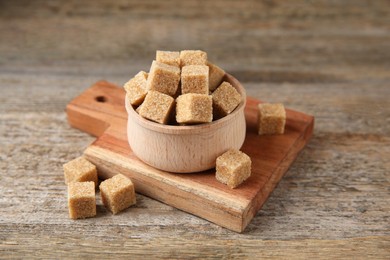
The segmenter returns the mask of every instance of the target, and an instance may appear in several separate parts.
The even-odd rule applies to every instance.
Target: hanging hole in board
[[[106,97],[102,96],[99,96],[95,97],[95,99],[97,102],[104,103],[107,101]]]

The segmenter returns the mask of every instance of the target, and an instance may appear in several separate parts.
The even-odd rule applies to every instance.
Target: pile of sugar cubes
[[[127,93],[126,97],[130,103],[142,117],[161,124],[193,124],[208,123],[230,114],[242,101],[242,96],[229,82],[223,81],[226,72],[216,65],[208,62],[206,52],[199,50],[185,50],[180,52],[156,51],[156,59],[152,63],[149,73],[141,71],[125,84],[124,87]],[[96,215],[96,206],[95,191],[98,184],[97,167],[83,157],[79,157],[63,165],[65,182],[68,186],[68,205],[70,218],[74,219],[92,217]],[[249,156],[237,149],[231,149],[216,158],[216,179],[231,188],[235,188],[249,178],[251,174],[251,160]],[[100,183],[99,188],[102,201],[105,207],[115,215],[119,212],[135,204],[136,200],[134,186],[131,180],[121,173]],[[257,131],[259,135],[283,134],[286,121],[286,113],[283,104],[260,103],[258,107]]]
[[[229,82],[223,81],[226,72],[216,65],[208,61],[206,52],[199,50],[185,50],[178,52],[157,50],[156,59],[152,63],[149,73],[141,71],[137,74],[123,86],[127,93],[126,97],[130,103],[142,117],[161,124],[191,124],[208,123],[221,118],[231,113],[242,102],[242,96]],[[250,157],[238,150],[230,150],[218,157],[216,163],[216,179],[232,188],[236,187],[248,178],[251,172],[251,162]],[[258,118],[257,129],[259,135],[280,134],[284,133],[286,114],[283,104],[275,104],[263,103],[258,105]]]
[[[142,71],[138,73],[123,86],[128,95],[126,95],[129,102],[142,117],[161,124],[193,124],[208,123],[223,117],[231,113],[241,103],[242,99],[240,94],[229,82],[223,81],[225,71],[216,65],[208,62],[207,53],[200,50],[184,50],[179,52],[167,51],[156,51],[156,59],[152,63],[149,73]]]
[[[92,217],[96,215],[96,205],[95,190],[98,184],[98,178],[96,166],[83,157],[79,157],[64,164],[63,166],[65,182],[68,186],[68,206],[70,218],[75,219]],[[116,214],[136,203],[135,191],[134,186],[131,180],[122,174],[118,174],[113,177],[101,182],[99,186],[101,198],[105,207],[114,214]]]

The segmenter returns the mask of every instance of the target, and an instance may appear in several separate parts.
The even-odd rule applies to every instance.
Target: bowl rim
[[[201,132],[205,132],[218,129],[226,125],[232,120],[237,117],[240,112],[245,108],[246,104],[246,93],[245,89],[237,79],[231,75],[227,73],[224,74],[223,81],[227,81],[232,84],[241,95],[241,101],[239,105],[235,108],[233,112],[226,116],[218,120],[207,123],[191,125],[166,125],[157,123],[142,117],[135,111],[133,107],[129,102],[126,93],[125,100],[125,105],[128,115],[128,120],[130,120],[130,117],[138,124],[147,129],[158,132],[172,134],[192,134]]]

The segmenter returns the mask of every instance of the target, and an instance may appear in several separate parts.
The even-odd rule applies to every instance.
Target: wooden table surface
[[[114,1],[27,1],[0,1],[0,258],[36,257],[41,258],[115,258],[120,257],[173,258],[214,258],[219,259],[272,257],[295,258],[360,258],[389,259],[390,253],[390,1],[271,1]],[[316,119],[314,136],[243,234],[238,234],[144,196],[137,195],[138,205],[114,217],[106,211],[98,198],[97,217],[75,221],[68,218],[66,192],[61,165],[79,155],[95,139],[67,125],[64,109],[69,101],[95,82],[102,79],[121,85],[141,69],[148,70],[156,49],[177,50],[195,48],[206,50],[210,59],[238,78],[246,88],[249,96],[272,102],[283,102],[286,107],[314,115]]]

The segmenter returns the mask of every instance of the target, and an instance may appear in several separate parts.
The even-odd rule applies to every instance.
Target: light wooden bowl
[[[224,80],[230,82],[242,96],[242,101],[238,107],[229,115],[213,122],[204,124],[185,126],[163,125],[148,120],[140,116],[129,103],[127,97],[125,103],[128,116],[127,132],[129,145],[137,157],[146,163],[158,169],[170,172],[183,173],[198,172],[213,168],[217,157],[226,151],[231,148],[240,149],[245,139],[246,129],[244,110],[246,103],[246,94],[244,89],[237,79],[226,73]]]

